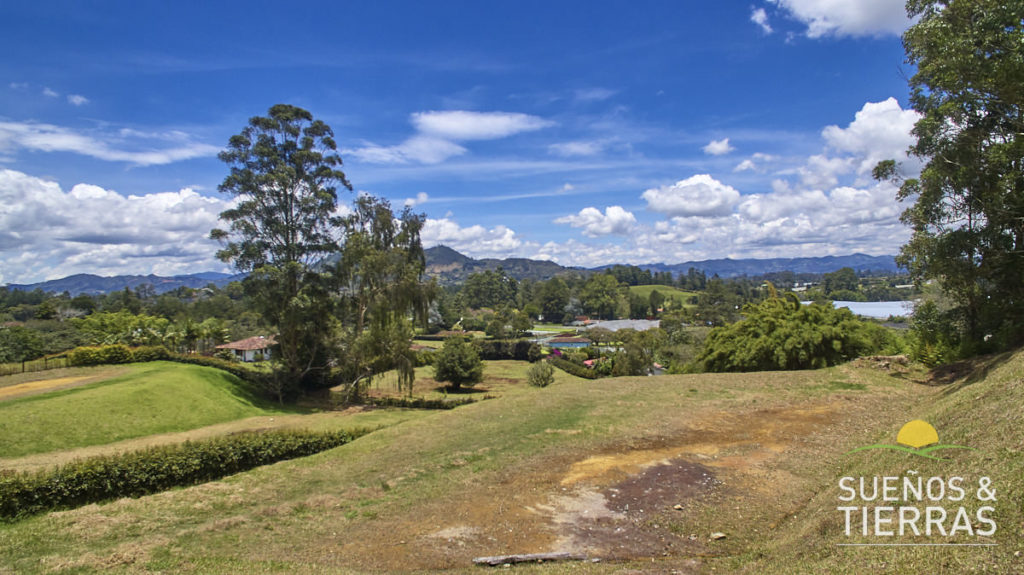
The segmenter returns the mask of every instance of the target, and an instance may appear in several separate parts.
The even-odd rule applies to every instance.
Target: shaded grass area
[[[131,438],[186,430],[252,416],[295,412],[294,408],[285,408],[259,399],[240,379],[217,369],[166,362],[127,365],[111,378],[83,386],[0,402],[0,457],[13,457],[108,443]]]

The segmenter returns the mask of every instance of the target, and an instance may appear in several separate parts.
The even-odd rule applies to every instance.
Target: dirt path
[[[98,370],[90,370],[91,373],[61,377],[52,377],[46,372],[37,372],[33,374],[20,374],[0,378],[0,401],[65,389],[81,386],[111,378],[127,371],[123,368],[106,368]],[[5,380],[9,380],[15,382],[8,384]]]

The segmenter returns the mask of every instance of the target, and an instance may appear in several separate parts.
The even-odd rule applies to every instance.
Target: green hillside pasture
[[[893,449],[869,449],[837,458],[836,466],[814,465],[809,458],[793,462],[816,476],[814,496],[786,522],[786,527],[735,552],[718,570],[746,573],[851,573],[855,572],[924,573],[1024,573],[1024,414],[1019,407],[1024,403],[1024,351],[966,362],[948,372],[962,375],[951,383],[940,377],[930,383],[941,385],[932,396],[911,406],[905,419],[888,426],[864,426],[872,431],[857,440],[858,447],[895,444],[899,427],[913,419],[922,419],[936,428],[940,444],[965,446],[971,449],[944,449],[934,453],[944,460],[934,460]],[[998,525],[994,536],[969,535],[963,528],[954,536],[914,535],[909,527],[903,536],[862,535],[862,516],[858,513],[848,537],[841,506],[877,506],[943,507],[950,518],[942,524],[949,531],[961,505],[967,512],[973,529],[982,530],[987,526],[975,520],[975,513],[985,504],[995,509],[986,515]],[[952,493],[937,500],[886,502],[839,502],[839,482],[842,477],[865,478],[886,477],[930,479],[960,477],[967,495],[958,502]],[[928,545],[908,547],[839,547],[851,544],[870,545],[879,543]],[[988,490],[980,490],[983,477],[990,481]],[[936,547],[951,544],[972,546]]]
[[[182,431],[253,416],[295,412],[295,408],[283,408],[256,398],[237,377],[213,368],[164,362],[127,365],[120,375],[83,386],[0,402],[0,457],[14,457],[102,444],[149,435]]]
[[[663,295],[667,300],[676,299],[681,299],[685,307],[690,307],[689,303],[690,298],[700,295],[696,292],[682,290],[674,287],[661,285],[642,285],[640,286],[630,286],[631,293],[638,295],[644,298],[649,298],[652,291],[657,291]]]
[[[558,542],[548,515],[575,490],[566,481],[585,461],[624,458],[621,471],[609,463],[611,481],[637,471],[629,461],[654,462],[691,453],[707,453],[705,463],[722,457],[727,499],[714,518],[717,524],[685,525],[680,532],[702,534],[740,513],[774,513],[774,505],[760,505],[761,494],[787,506],[779,515],[785,517],[810,492],[804,478],[822,469],[831,473],[842,453],[866,442],[862,430],[888,428],[907,420],[909,407],[935,392],[876,370],[843,366],[821,371],[613,378],[591,382],[565,376],[546,388],[517,387],[503,397],[404,421],[322,454],[242,473],[211,484],[33,518],[0,528],[0,564],[25,574],[63,568],[86,572],[270,573],[391,572],[448,568],[467,573],[472,556],[547,551]],[[778,484],[761,491],[759,474],[750,475],[757,483],[733,482],[727,463],[738,457],[790,457],[790,451],[813,456],[813,469],[778,473]],[[606,563],[523,567],[525,572],[621,572],[632,564]],[[746,545],[770,536],[767,530],[730,531],[728,542]],[[685,554],[663,559],[658,567],[692,570]],[[690,518],[670,507],[648,510],[652,517]],[[768,526],[767,517],[747,518],[748,525]],[[721,439],[724,445],[719,455],[705,445]],[[520,366],[508,366],[503,375],[514,380]],[[753,498],[733,503],[733,493]],[[829,382],[858,383],[856,389]],[[718,553],[713,549],[701,551],[704,558]],[[650,566],[650,558],[635,564]]]
[[[527,374],[531,364],[525,361],[507,360],[484,361],[484,376],[480,383],[470,386],[465,386],[457,392],[451,393],[444,387],[448,384],[437,382],[434,378],[434,368],[430,366],[416,368],[412,397],[430,400],[458,399],[465,398],[481,399],[485,397],[491,398],[528,391]],[[371,397],[407,397],[406,392],[398,389],[397,372],[391,371],[376,377],[368,390]],[[556,381],[581,381],[581,379],[556,370]]]

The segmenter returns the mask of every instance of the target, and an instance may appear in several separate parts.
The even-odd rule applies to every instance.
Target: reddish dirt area
[[[745,412],[706,412],[677,435],[652,439],[640,444],[612,446],[583,460],[568,460],[569,455],[534,461],[509,473],[496,484],[482,484],[454,500],[417,507],[417,514],[398,520],[389,516],[359,527],[360,535],[332,549],[334,559],[349,567],[377,570],[467,569],[474,557],[514,554],[567,552],[603,562],[651,558],[672,563],[672,572],[686,573],[701,567],[701,558],[722,554],[723,539],[736,537],[736,524],[769,530],[799,503],[790,494],[799,482],[779,462],[795,452],[805,457],[845,432],[836,425],[857,416],[845,403],[834,401]],[[707,524],[708,509],[723,509],[721,524]],[[386,553],[367,545],[382,538],[392,542]]]

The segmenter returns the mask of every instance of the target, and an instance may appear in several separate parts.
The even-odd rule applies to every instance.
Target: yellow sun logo
[[[918,419],[909,422],[902,427],[897,436],[897,443],[917,449],[939,443],[938,433],[933,426],[922,420]]]
[[[887,449],[901,451],[932,459],[945,460],[930,453],[942,449],[974,449],[970,447],[948,444],[939,444],[939,435],[933,426],[925,421],[918,419],[906,423],[899,431],[897,435],[897,445],[877,444],[853,449],[847,454],[872,449]]]

